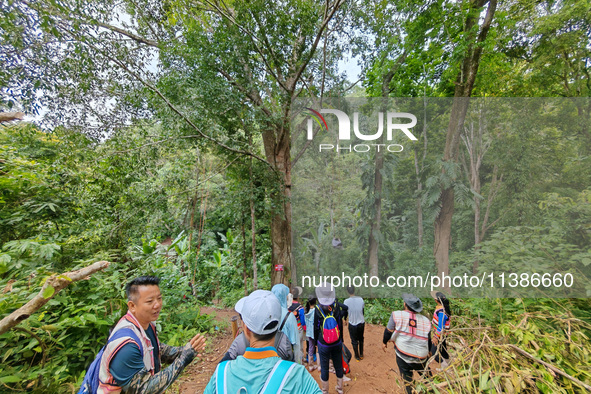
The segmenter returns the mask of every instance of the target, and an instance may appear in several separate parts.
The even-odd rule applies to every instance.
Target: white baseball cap
[[[324,283],[315,289],[316,296],[320,304],[324,306],[328,306],[333,304],[336,296],[334,287],[329,283]]]
[[[277,331],[279,327],[279,321],[281,317],[281,306],[278,299],[272,292],[265,290],[256,290],[248,296],[241,299],[235,304],[235,310],[241,315],[242,319],[251,332],[260,335],[266,335]],[[277,322],[273,326],[271,322]]]

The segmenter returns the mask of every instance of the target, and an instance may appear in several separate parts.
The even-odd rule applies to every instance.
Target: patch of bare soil
[[[199,311],[203,314],[213,315],[218,324],[219,329],[215,336],[207,335],[207,345],[202,357],[195,360],[184,370],[181,376],[173,386],[174,392],[186,394],[202,393],[214,372],[217,365],[223,357],[233,340],[231,325],[231,317],[239,315],[232,309],[225,309],[210,307],[204,307]]]
[[[351,372],[347,375],[351,380],[345,383],[344,392],[352,394],[381,393],[405,393],[396,362],[392,342],[388,346],[387,352],[383,352],[381,348],[384,326],[371,325],[367,324],[365,330],[365,342],[364,359],[358,362],[353,358],[350,365]],[[174,392],[185,394],[202,393],[205,388],[217,365],[227,350],[233,339],[230,323],[231,317],[237,315],[233,309],[202,308],[202,314],[215,314],[215,318],[219,323],[220,330],[218,336],[208,336],[208,345],[202,358],[194,362],[186,368],[178,382],[173,387]],[[336,393],[336,374],[330,374],[330,393]],[[348,330],[344,328],[345,345],[352,351]],[[316,370],[310,373],[320,385],[320,371]]]

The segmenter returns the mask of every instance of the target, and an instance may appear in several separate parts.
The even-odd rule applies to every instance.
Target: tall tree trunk
[[[199,195],[199,166],[200,162],[199,157],[199,151],[195,166],[195,178],[196,182],[195,189],[195,193],[192,200],[191,209],[189,228],[188,250],[190,253],[192,246],[193,235],[194,229],[194,220],[197,203]],[[190,280],[189,284],[192,290],[193,294],[195,294],[194,285],[194,280]],[[181,272],[184,276],[185,269],[183,260],[181,260]],[[188,262],[188,269],[191,270],[190,262]],[[195,265],[198,263],[195,261]]]
[[[369,276],[378,276],[378,260],[379,242],[378,235],[380,231],[381,223],[382,188],[383,182],[382,172],[384,160],[383,152],[381,151],[376,152],[373,195],[374,216],[371,224],[371,228],[369,236],[368,255]],[[383,134],[379,140],[379,144],[383,144]]]
[[[254,200],[252,197],[250,201],[251,225],[251,231],[252,241],[251,239],[252,247],[252,253],[253,279],[253,288],[254,290],[258,289],[258,270],[257,266],[256,245],[256,238],[255,217]]]
[[[283,130],[276,131],[270,130],[263,133],[263,139],[266,155],[276,174],[280,179],[278,180],[283,189],[271,196],[277,202],[279,207],[272,213],[271,224],[271,233],[272,249],[271,262],[272,266],[271,277],[271,284],[276,284],[281,283],[289,285],[289,281],[295,279],[295,267],[292,267],[291,244],[291,170],[289,131],[289,115],[283,125]]]
[[[423,213],[422,206],[423,186],[421,177],[424,169],[424,164],[427,152],[428,141],[427,136],[427,103],[426,92],[425,90],[424,99],[424,111],[423,130],[422,135],[424,144],[423,147],[423,153],[421,162],[419,167],[419,157],[418,159],[419,152],[418,145],[415,145],[414,154],[415,171],[417,183],[417,199],[416,201],[417,209],[418,242],[420,250],[423,246],[424,231],[423,222]]]
[[[383,181],[382,172],[384,161],[384,155],[382,150],[376,151],[375,162],[373,198],[374,214],[372,221],[369,237],[367,264],[370,271],[370,276],[378,276],[379,271],[378,266],[379,239],[378,238],[381,226],[381,213],[382,197]],[[386,74],[383,75],[382,86],[382,91],[383,107],[382,112],[387,113],[387,102],[390,91],[390,84],[395,74],[399,68],[404,62],[408,54],[405,50],[398,58]],[[382,145],[384,141],[384,133],[377,142]]]
[[[242,224],[241,226],[243,242],[243,271],[244,291],[246,297],[248,295],[247,276],[247,264],[246,243],[245,222],[245,220],[244,215],[243,214],[242,219]]]
[[[488,9],[483,23],[476,38],[473,32],[480,15],[480,8],[486,4],[487,0],[472,0],[464,28],[470,42],[459,73],[456,82],[453,105],[448,126],[444,156],[444,162],[457,163],[460,137],[460,133],[463,127],[469,103],[469,98],[472,92],[480,61],[483,46],[496,10],[497,0],[488,1]],[[439,200],[441,209],[434,223],[434,254],[439,275],[449,275],[449,252],[451,237],[451,227],[454,210],[454,192],[453,185],[447,188],[443,188]],[[443,289],[449,291],[448,284],[444,282]]]
[[[253,289],[257,291],[258,285],[258,274],[256,254],[256,238],[255,217],[254,194],[253,174],[252,169],[253,159],[251,156],[250,161],[249,173],[250,185],[250,215],[251,219],[252,255],[253,277]],[[249,144],[252,148],[252,136],[253,135],[249,134]]]

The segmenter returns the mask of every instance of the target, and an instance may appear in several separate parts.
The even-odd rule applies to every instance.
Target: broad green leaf
[[[55,291],[54,287],[50,285],[49,285],[43,290],[42,295],[45,299],[51,298],[54,295]]]
[[[3,383],[16,383],[21,381],[22,379],[21,377],[13,375],[8,376],[0,377],[0,381]]]

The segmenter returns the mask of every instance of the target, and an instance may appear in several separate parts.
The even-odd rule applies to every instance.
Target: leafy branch
[[[89,266],[76,271],[73,271],[62,274],[55,274],[48,278],[37,295],[26,304],[4,318],[0,322],[0,335],[8,331],[28,318],[43,306],[59,292],[74,282],[89,278],[89,276],[108,267],[112,263],[105,261],[99,261]]]

